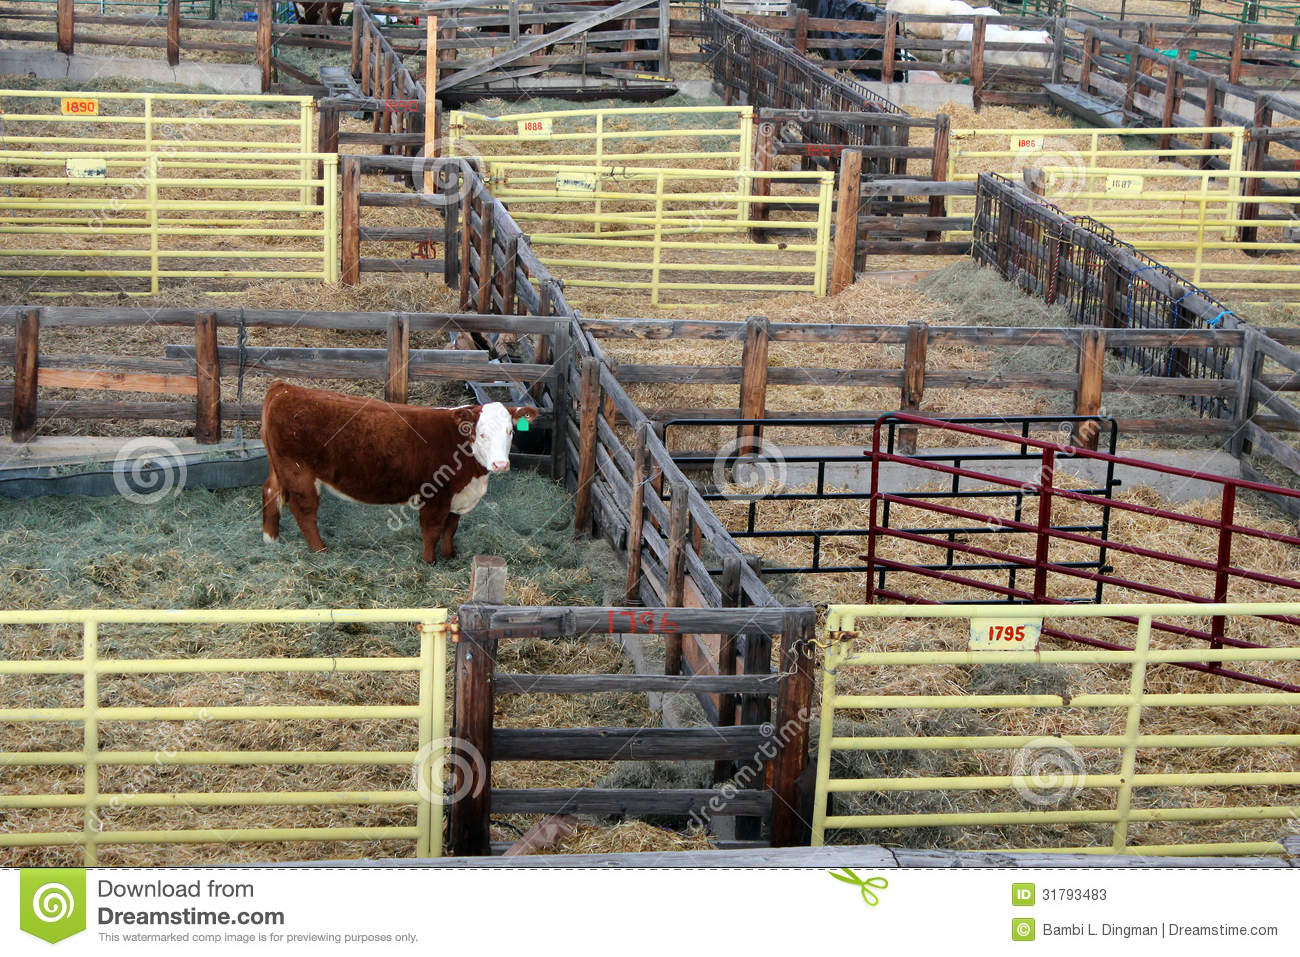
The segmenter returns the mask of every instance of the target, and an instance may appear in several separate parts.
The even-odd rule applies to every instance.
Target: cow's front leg
[[[454,537],[456,533],[461,516],[454,512],[448,514],[441,538],[441,554],[443,558],[451,559],[455,557]]]
[[[438,545],[450,513],[450,503],[446,501],[426,500],[419,511],[419,516],[423,545],[422,559],[428,564],[436,564]]]

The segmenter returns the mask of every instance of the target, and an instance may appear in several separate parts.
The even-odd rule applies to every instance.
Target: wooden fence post
[[[452,854],[460,856],[485,856],[490,854],[490,824],[492,745],[494,702],[494,674],[497,642],[490,631],[488,614],[480,605],[470,604],[459,608],[460,638],[455,644],[454,683],[454,728],[452,745],[457,752],[449,763],[452,769],[452,792],[460,798],[450,807],[448,845]]]
[[[830,294],[837,295],[853,283],[857,244],[861,188],[862,152],[858,150],[844,150],[842,154],[840,163]]]
[[[601,401],[599,377],[600,363],[593,355],[583,358],[581,368],[580,423],[578,442],[579,462],[575,506],[574,533],[576,538],[586,538],[591,536],[593,511],[591,486],[595,475],[598,432],[598,421]],[[556,409],[557,418],[563,411]]]
[[[354,9],[352,20],[352,33],[350,51],[350,72],[353,77],[359,77],[361,72],[362,54],[363,17]]]
[[[1182,74],[1178,67],[1178,62],[1176,58],[1161,57],[1165,62],[1165,96],[1163,104],[1161,126],[1166,129],[1171,129],[1173,124],[1182,81]],[[1172,135],[1167,132],[1160,135],[1159,140],[1159,149],[1168,151],[1171,147]]]
[[[472,300],[472,284],[473,280],[472,259],[473,253],[476,248],[473,221],[476,206],[482,207],[478,194],[481,184],[478,180],[476,174],[466,167],[464,173],[466,180],[466,187],[462,195],[460,248],[459,263],[460,267],[459,290],[460,310],[468,313]]]
[[[15,443],[26,443],[35,439],[37,427],[37,385],[39,357],[40,308],[31,308],[18,315],[16,320],[15,343],[15,374],[11,416],[11,441]]]
[[[1211,76],[1206,83],[1205,106],[1203,123],[1204,127],[1212,127],[1216,125],[1215,121],[1218,110],[1218,79]],[[1200,150],[1209,150],[1212,146],[1212,136],[1211,132],[1205,132],[1201,138]],[[1203,170],[1210,168],[1211,160],[1210,156],[1202,155],[1199,162],[1199,168]]]
[[[898,15],[893,13],[887,13],[884,35],[881,70],[882,81],[886,83],[893,83],[898,27]]]
[[[272,87],[272,37],[274,14],[274,0],[258,0],[256,39],[256,62],[260,70],[260,91],[266,94]]]
[[[794,38],[794,45],[801,56],[807,56],[808,50],[808,35],[809,29],[808,25],[809,15],[808,10],[804,8],[799,8],[795,15]]]
[[[776,147],[776,124],[772,122],[759,122],[757,115],[754,121],[756,126],[755,149],[752,167],[755,172],[769,172],[773,170]],[[770,197],[772,180],[765,176],[759,176],[752,179],[751,193],[752,197]],[[750,205],[750,219],[768,221],[770,217],[770,208],[768,202],[756,201]],[[750,227],[748,231],[749,241],[762,244],[767,241],[767,230],[759,227]]]
[[[1058,84],[1062,83],[1064,76],[1065,50],[1065,39],[1066,21],[1064,16],[1055,19],[1053,29],[1052,84]]]
[[[643,421],[638,423],[635,435],[631,488],[632,496],[629,512],[629,526],[627,536],[627,566],[624,605],[641,605],[642,565],[641,554],[645,516],[644,499],[648,468],[648,423]]]
[[[740,418],[745,419],[760,419],[765,417],[770,333],[770,321],[764,317],[752,315],[746,319],[745,336],[742,353],[742,365],[739,404]],[[759,435],[760,427],[756,425],[741,425],[738,429],[736,455],[748,455],[757,451],[757,442],[753,441]]]
[[[460,195],[460,177],[459,166],[452,163],[442,163],[437,170],[439,186],[443,199],[444,231],[444,281],[449,288],[456,289],[459,285],[460,270],[459,255],[459,241],[461,208]]]
[[[360,243],[359,226],[360,204],[360,163],[357,157],[345,156],[343,160],[342,191],[342,203],[340,282],[352,286],[359,284],[360,270]]]
[[[950,144],[950,119],[947,114],[939,113],[935,118],[931,179],[936,182],[947,182],[948,172]],[[946,197],[937,193],[930,197],[928,215],[932,217],[946,217]],[[942,230],[937,229],[927,232],[926,238],[927,242],[939,242],[942,237]]]
[[[974,21],[971,45],[971,52],[970,75],[973,107],[977,111],[982,108],[984,77],[984,56],[987,20],[987,16],[977,16]]]
[[[386,402],[403,404],[407,403],[409,375],[409,346],[410,324],[408,315],[390,315],[387,325],[387,346],[385,388],[384,394]]]
[[[494,229],[494,200],[485,187],[479,192],[480,230],[477,236],[479,267],[476,308],[480,314],[491,314],[493,310],[492,292],[495,278]]]
[[[1097,416],[1100,412],[1102,396],[1105,355],[1105,334],[1099,327],[1081,330],[1077,364],[1077,384],[1075,393],[1074,412],[1075,416]],[[1100,427],[1096,421],[1076,423],[1071,439],[1072,445],[1097,450]]]
[[[741,580],[742,559],[740,555],[727,555],[722,560],[722,570],[719,582],[722,608],[740,608],[744,604]],[[717,664],[719,675],[735,675],[737,671],[737,633],[721,634]],[[733,726],[736,720],[737,695],[725,693],[719,695],[718,714],[718,726]],[[730,776],[731,760],[721,760],[715,763],[714,783],[720,783]]]
[[[337,154],[339,150],[339,133],[340,111],[330,108],[317,110],[317,152],[328,155]],[[318,160],[315,164],[315,177],[324,181],[324,162]],[[316,188],[316,204],[323,206],[325,201],[324,186]]]
[[[910,321],[908,325],[903,361],[903,378],[900,400],[900,410],[906,412],[917,412],[923,399],[928,345],[928,325],[923,321]],[[913,427],[904,427],[899,430],[898,448],[901,455],[913,455],[917,450],[917,429]]]
[[[808,731],[811,718],[814,677],[816,620],[806,613],[789,615],[782,636],[782,669],[774,722],[777,750],[773,763],[772,782],[772,846],[777,847],[797,846],[805,843],[809,823],[801,812],[798,782],[807,765],[808,751]]]
[[[180,13],[179,0],[167,0],[167,35],[166,39],[167,45],[166,52],[168,65],[174,66],[178,65],[180,60]]]
[[[424,116],[424,155],[427,159],[439,153],[438,138],[440,134],[438,119],[438,107],[436,97],[438,21],[436,16],[426,17],[426,61]],[[434,183],[432,173],[426,169],[424,179],[424,192],[429,193],[434,191]]]
[[[518,256],[519,234],[507,236],[503,243],[504,262],[501,273],[500,291],[502,300],[501,314],[506,315],[516,315],[520,313],[516,299],[516,289],[518,266]]]
[[[1245,172],[1262,172],[1266,169],[1269,144],[1268,139],[1252,135],[1257,131],[1271,126],[1273,113],[1264,97],[1260,96],[1255,103],[1252,126],[1246,133],[1250,139],[1246,153]],[[1253,176],[1242,180],[1241,193],[1243,197],[1259,197],[1264,184],[1262,176]],[[1258,223],[1261,208],[1257,202],[1240,206],[1239,218],[1243,221]],[[1255,243],[1258,239],[1259,225],[1244,225],[1239,227],[1238,238],[1241,243]],[[1259,255],[1257,250],[1247,250],[1248,255]]]
[[[1091,74],[1096,38],[1094,32],[1090,29],[1086,29],[1081,44],[1081,52],[1079,88],[1084,94],[1091,93]]]
[[[74,0],[57,0],[57,48],[60,53],[71,56],[74,52]]]
[[[220,441],[222,428],[220,404],[221,400],[220,367],[217,334],[217,318],[214,312],[199,312],[195,316],[196,405],[195,441],[199,444],[213,444]]]
[[[1248,428],[1257,406],[1253,393],[1253,385],[1262,370],[1264,355],[1258,348],[1258,340],[1262,334],[1253,327],[1243,326],[1243,341],[1234,367],[1237,386],[1233,410],[1233,429],[1228,450],[1238,459],[1253,449],[1248,436]]]
[[[689,532],[689,486],[685,483],[673,483],[671,492],[668,549],[666,569],[667,606],[680,607],[684,604],[684,591],[686,571],[685,564]],[[682,675],[683,653],[683,636],[679,633],[666,636],[665,675]]]

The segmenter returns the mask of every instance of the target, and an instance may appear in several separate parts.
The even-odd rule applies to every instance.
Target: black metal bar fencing
[[[979,174],[971,255],[980,263],[994,267],[1007,280],[1050,304],[1062,304],[1078,324],[1117,328],[1158,328],[1165,329],[1244,328],[1244,324],[1225,304],[1115,236],[1112,230],[1089,217],[1072,217],[1021,186],[996,174]],[[1152,377],[1234,380],[1238,377],[1231,348],[1208,346],[1146,347],[1124,346],[1111,351]],[[1235,414],[1231,398],[1223,395],[1188,396],[1187,403],[1205,418],[1229,418]]]

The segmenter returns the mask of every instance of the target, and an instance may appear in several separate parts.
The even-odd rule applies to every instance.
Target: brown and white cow
[[[452,408],[431,408],[391,403],[275,382],[269,387],[262,408],[262,439],[268,455],[269,475],[263,489],[263,536],[268,544],[277,540],[282,507],[287,503],[312,551],[325,550],[316,522],[322,487],[345,499],[366,504],[408,504],[418,509],[425,562],[436,563],[439,541],[443,558],[455,557],[454,538],[461,516],[471,511],[487,491],[488,474],[508,471],[510,442],[518,422],[535,420],[538,409],[493,403]]]

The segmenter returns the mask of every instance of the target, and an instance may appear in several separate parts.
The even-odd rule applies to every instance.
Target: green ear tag
[[[525,418],[521,418],[516,425],[516,430],[520,432],[527,432],[530,428],[529,420]]]

